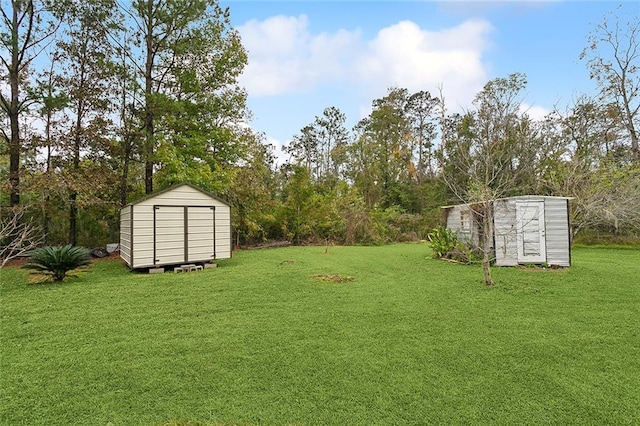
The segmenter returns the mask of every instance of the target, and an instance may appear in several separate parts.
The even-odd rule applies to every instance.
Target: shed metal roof
[[[567,200],[571,200],[575,197],[554,196],[538,195],[522,195],[521,196],[501,197],[492,201],[497,201],[513,199],[522,199],[541,198],[562,199]],[[463,203],[452,205],[441,206],[441,209],[445,209],[452,208],[457,206],[470,205],[479,204],[482,202],[472,202],[470,203]]]
[[[184,182],[169,187],[164,189],[145,196],[133,202],[127,204],[125,207],[128,206],[135,205],[139,203],[153,198],[159,195],[166,193],[183,186],[187,186],[208,196],[218,201],[231,207],[230,203],[188,182]]]

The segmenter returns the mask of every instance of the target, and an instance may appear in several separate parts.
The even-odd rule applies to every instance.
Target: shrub
[[[24,268],[35,270],[52,276],[54,282],[59,282],[63,280],[68,272],[88,264],[91,257],[89,252],[86,248],[69,245],[64,246],[46,246],[32,251],[29,257],[29,263],[24,266]]]
[[[453,259],[460,262],[469,264],[482,262],[483,258],[483,251],[478,247],[474,246],[470,243],[461,243],[454,249],[449,258]]]
[[[428,236],[433,253],[433,258],[444,259],[450,259],[459,262],[468,264],[481,261],[483,256],[482,250],[469,243],[466,244],[458,240],[456,233],[441,226],[434,229]]]
[[[433,252],[433,258],[451,258],[451,256],[461,245],[457,237],[456,233],[444,227],[441,226],[434,228],[432,232],[428,234],[428,239]]]

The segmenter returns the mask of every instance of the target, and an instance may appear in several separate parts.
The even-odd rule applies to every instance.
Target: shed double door
[[[518,201],[516,204],[516,224],[518,252],[518,263],[544,263],[546,260],[546,244],[545,229],[544,206],[544,201]]]
[[[159,206],[154,206],[154,257],[156,265],[172,264],[194,262],[202,262],[215,259],[215,207],[205,206]]]

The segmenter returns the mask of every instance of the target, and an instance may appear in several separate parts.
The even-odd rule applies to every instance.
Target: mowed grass
[[[403,244],[380,247],[331,247],[326,255],[323,247],[297,247],[237,252],[217,268],[195,273],[152,275],[131,273],[118,261],[100,261],[83,273],[60,284],[30,284],[26,271],[12,268],[1,270],[0,425],[150,425],[173,424],[231,425],[238,424],[300,425],[447,424],[637,424],[640,420],[640,250],[578,248],[573,251],[574,267],[564,270],[494,268],[495,288],[484,287],[480,267],[456,265],[431,259],[426,244]],[[340,283],[311,277],[318,274],[354,278]]]

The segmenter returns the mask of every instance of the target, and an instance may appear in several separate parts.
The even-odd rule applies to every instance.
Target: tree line
[[[136,0],[124,5],[112,0],[89,0],[82,2],[3,0],[2,9],[0,115],[3,123],[0,144],[3,217],[19,211],[41,230],[47,243],[95,246],[118,240],[120,207],[144,195],[180,182],[189,182],[231,201],[235,244],[239,246],[282,238],[297,243],[377,244],[392,241],[422,239],[441,221],[440,206],[458,202],[474,202],[521,194],[573,196],[571,214],[575,235],[599,233],[637,236],[640,229],[640,154],[637,141],[640,81],[637,15],[610,15],[588,36],[585,50],[580,54],[600,91],[582,96],[564,110],[555,110],[542,119],[534,119],[522,108],[527,75],[516,73],[487,82],[467,111],[454,112],[447,109],[446,88],[413,92],[401,87],[391,87],[383,97],[373,100],[370,114],[348,129],[346,115],[334,106],[326,107],[284,146],[289,159],[279,166],[263,135],[251,129],[246,93],[237,80],[248,60],[238,32],[231,27],[228,10],[213,0]]]

